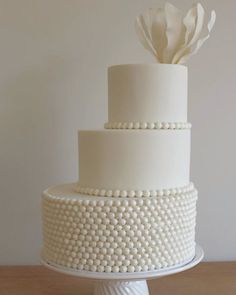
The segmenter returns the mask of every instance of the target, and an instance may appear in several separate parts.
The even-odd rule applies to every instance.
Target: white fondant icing
[[[121,65],[113,66],[108,69],[108,122],[154,122],[158,121],[163,122],[187,122],[187,67],[180,65],[158,64],[135,64],[131,65]]]
[[[111,199],[105,198],[101,199],[93,196],[82,196],[74,192],[74,183],[49,189],[43,193],[43,230],[44,244],[43,255],[47,261],[75,269],[82,270],[104,272],[121,272],[144,271],[162,268],[182,263],[194,256],[195,246],[194,238],[195,234],[195,223],[197,194],[194,189],[184,194],[178,195],[161,196],[152,198],[134,199]]]
[[[79,131],[79,186],[91,188],[104,189],[104,195],[107,188],[111,190],[151,190],[163,189],[173,187],[178,187],[187,186],[189,182],[190,150],[190,130],[106,130],[102,131]]]

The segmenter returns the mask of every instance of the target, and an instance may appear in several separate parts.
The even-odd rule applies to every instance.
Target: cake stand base
[[[97,282],[95,286],[94,293],[92,294],[97,295],[149,295],[148,287],[147,284],[146,280],[142,280],[144,281],[105,281]]]
[[[195,257],[191,260],[182,265],[167,268],[154,271],[143,272],[125,273],[102,273],[83,271],[78,271],[74,270],[51,263],[47,262],[43,257],[43,254],[41,260],[43,265],[52,270],[66,274],[94,280],[95,281],[95,287],[93,295],[149,295],[149,293],[146,280],[165,276],[181,272],[191,268],[195,266],[203,259],[204,253],[202,249],[199,245],[196,245]]]

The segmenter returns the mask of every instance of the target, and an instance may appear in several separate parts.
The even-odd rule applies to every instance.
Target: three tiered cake
[[[105,125],[105,130],[93,131],[79,131],[79,182],[75,184],[68,184],[50,188],[43,193],[43,229],[44,241],[43,258],[51,264],[78,270],[97,272],[137,272],[153,270],[184,264],[192,260],[195,254],[195,232],[197,192],[189,178],[190,158],[190,141],[191,125],[187,120],[187,67],[182,65],[165,63],[164,56],[170,58],[170,54],[162,51],[162,57],[155,56],[163,63],[149,64],[136,64],[112,66],[108,70],[108,121]],[[136,21],[142,43],[148,42],[145,36],[145,19],[141,17]],[[181,49],[183,53],[179,55],[178,63],[193,52]],[[171,57],[170,63],[177,51]],[[156,49],[156,56],[160,52]]]

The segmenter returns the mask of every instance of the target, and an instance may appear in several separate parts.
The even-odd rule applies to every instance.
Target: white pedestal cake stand
[[[204,253],[202,248],[198,245],[196,245],[195,257],[190,261],[184,265],[171,267],[161,270],[151,271],[145,272],[123,273],[101,273],[85,271],[80,271],[74,270],[51,263],[47,262],[42,256],[42,264],[48,268],[61,273],[69,275],[77,276],[81,278],[91,279],[96,281],[94,292],[93,295],[148,295],[149,293],[146,280],[151,279],[157,278],[181,272],[191,268],[195,266],[203,259]]]

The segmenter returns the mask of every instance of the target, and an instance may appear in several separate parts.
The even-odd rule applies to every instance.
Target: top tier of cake
[[[108,70],[108,123],[129,122],[187,122],[187,67],[181,65],[161,64],[132,64],[128,65],[119,65],[111,66]]]

